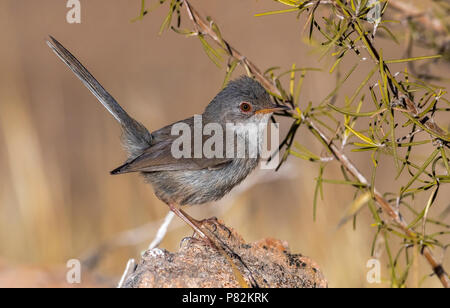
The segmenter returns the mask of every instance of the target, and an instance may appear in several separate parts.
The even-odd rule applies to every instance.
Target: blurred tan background
[[[85,256],[121,232],[151,223],[135,245],[114,248],[103,255],[93,272],[103,279],[101,283],[112,285],[117,282],[129,258],[137,258],[150,242],[160,221],[167,214],[168,208],[154,196],[151,188],[137,175],[110,176],[108,172],[124,162],[125,155],[120,146],[119,127],[111,116],[50,50],[45,43],[48,34],[52,35],[73,52],[125,109],[152,130],[195,113],[200,113],[221,87],[224,75],[207,57],[197,39],[187,39],[169,30],[159,37],[158,32],[167,10],[165,6],[149,14],[142,21],[131,23],[140,11],[140,1],[82,1],[82,24],[67,24],[66,19],[66,1],[56,0],[27,1],[21,0],[1,0],[0,5],[0,206],[0,285],[46,285],[46,273],[55,269],[63,271],[67,260]],[[316,223],[312,221],[313,196],[318,166],[292,157],[278,174],[256,174],[222,202],[187,209],[195,218],[204,218],[215,215],[240,232],[248,242],[267,237],[274,237],[288,241],[292,250],[311,257],[318,263],[328,279],[331,287],[377,287],[366,282],[371,243],[375,231],[367,208],[358,217],[356,232],[350,223],[337,230],[337,225],[353,196],[353,190],[337,185],[325,185],[325,200],[319,202]],[[272,1],[213,0],[205,1],[191,1],[201,13],[211,15],[220,26],[224,36],[263,70],[275,65],[289,69],[294,62],[300,67],[324,67],[330,63],[317,61],[318,56],[309,52],[300,35],[304,21],[297,21],[294,14],[256,18],[255,13],[281,8]],[[323,72],[308,74],[300,102],[304,107],[309,100],[319,101],[333,89],[335,81],[333,76]],[[392,159],[381,159],[384,168],[379,170],[377,183],[380,191],[397,191],[400,185],[392,180],[395,174]],[[163,249],[176,250],[182,237],[191,235],[191,231],[175,218],[172,228],[162,244]],[[298,133],[297,140],[319,154],[322,147],[308,134]],[[439,214],[449,203],[449,192],[442,192],[430,216]],[[367,176],[372,164],[369,155],[356,155],[354,159]],[[393,59],[402,57],[402,48],[386,42],[385,56]],[[340,178],[337,163],[327,169],[326,178]],[[414,203],[420,211],[430,195],[425,192]],[[436,74],[448,77],[448,63],[434,69]],[[363,67],[350,85],[349,90],[356,88],[365,71]],[[427,264],[420,258],[420,277],[431,272]],[[424,281],[424,286],[441,286],[435,277]],[[382,278],[389,277],[388,268],[382,266]],[[448,255],[445,260],[448,269],[450,265]],[[56,278],[53,284],[64,284]],[[435,250],[439,258],[442,251]]]

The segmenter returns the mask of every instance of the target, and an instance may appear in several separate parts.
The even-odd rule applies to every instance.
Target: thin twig
[[[168,230],[168,228],[173,219],[175,215],[172,211],[169,211],[164,220],[164,221],[159,228],[155,237],[147,249],[151,250],[154,248],[158,247],[164,238]]]
[[[118,284],[117,288],[122,288],[127,278],[134,272],[136,265],[136,263],[134,259],[129,259],[129,260],[127,263],[126,267]]]

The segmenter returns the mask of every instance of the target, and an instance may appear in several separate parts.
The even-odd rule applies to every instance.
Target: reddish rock
[[[291,253],[286,242],[270,238],[264,239],[254,243],[246,243],[238,233],[227,227],[220,221],[209,221],[203,225],[208,229],[216,244],[221,246],[223,251],[206,244],[196,236],[183,240],[179,251],[175,253],[162,249],[155,249],[146,251],[134,272],[129,275],[124,283],[124,287],[139,288],[180,287],[196,288],[225,287],[243,287],[238,281],[239,274],[234,273],[230,261],[241,274],[248,286],[262,287],[322,288],[327,287],[327,282],[316,263],[307,257]]]

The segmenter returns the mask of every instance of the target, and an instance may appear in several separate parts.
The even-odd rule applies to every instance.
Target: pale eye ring
[[[246,102],[242,102],[240,105],[240,110],[245,113],[250,113],[252,110],[252,105],[250,103]]]

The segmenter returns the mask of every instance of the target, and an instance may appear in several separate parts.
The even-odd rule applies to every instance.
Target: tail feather
[[[55,53],[72,71],[94,95],[100,102],[114,117],[121,125],[124,131],[123,142],[131,157],[136,157],[145,149],[151,145],[152,137],[148,131],[143,125],[132,118],[127,113],[117,102],[73,55],[60,43],[50,35],[50,40],[46,42],[48,45]]]

